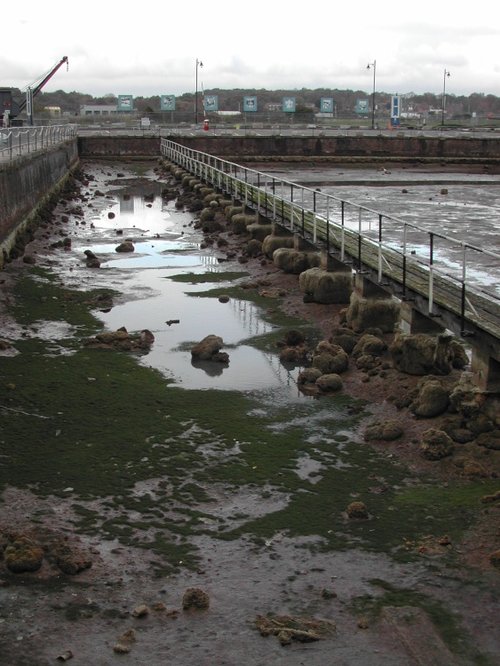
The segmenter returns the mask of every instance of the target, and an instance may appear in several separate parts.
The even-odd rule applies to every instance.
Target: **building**
[[[80,108],[80,116],[100,116],[116,114],[117,112],[117,104],[113,105],[82,105]]]

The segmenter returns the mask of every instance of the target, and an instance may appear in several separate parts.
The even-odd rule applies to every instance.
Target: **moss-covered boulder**
[[[317,346],[313,353],[312,366],[320,370],[324,374],[330,374],[332,373],[339,374],[347,370],[349,363],[349,358],[347,354],[340,346],[332,344],[326,341],[322,341]]]
[[[347,506],[346,511],[347,515],[350,519],[359,520],[369,519],[369,514],[366,505],[361,501],[353,501]]]
[[[300,372],[297,378],[297,383],[300,385],[315,384],[318,379],[322,374],[318,368],[310,367],[311,368],[306,368]]]
[[[367,354],[374,356],[380,356],[386,351],[387,345],[383,339],[371,334],[364,334],[359,339],[352,350],[352,354],[354,358]]]
[[[328,373],[320,376],[316,381],[316,385],[321,391],[325,393],[338,391],[342,389],[343,385],[342,379],[338,374],[334,373]]]
[[[264,224],[256,222],[251,223],[246,225],[246,229],[252,238],[256,239],[262,242],[272,231],[272,224]]]
[[[451,438],[442,430],[431,428],[423,433],[420,448],[420,452],[423,457],[429,460],[436,461],[452,455],[454,451],[454,444]]]
[[[395,337],[390,349],[391,356],[395,367],[402,372],[412,375],[424,375],[428,374],[443,375],[449,374],[453,370],[454,347],[451,343],[453,338],[446,333],[436,336],[425,334],[407,334],[399,333]]]
[[[15,573],[34,572],[39,570],[42,564],[44,553],[43,549],[40,545],[30,538],[22,535],[18,535],[13,538],[4,549],[4,561],[6,566],[11,572]]]
[[[330,272],[318,267],[313,267],[299,274],[299,287],[304,296],[304,302],[313,302],[326,304],[343,303],[349,303],[352,290],[352,275],[347,272]]]
[[[183,596],[182,603],[182,607],[184,611],[191,610],[205,610],[209,608],[210,604],[210,599],[208,594],[200,588],[188,588]]]
[[[390,419],[389,420],[377,421],[367,426],[364,432],[364,437],[365,441],[381,440],[384,441],[392,441],[400,438],[403,434],[403,428],[400,422],[396,420]]]
[[[273,258],[274,251],[281,248],[294,248],[294,238],[292,235],[286,236],[278,236],[273,234],[269,234],[263,241],[262,249],[264,254],[269,258]]]
[[[449,403],[449,391],[443,386],[439,380],[435,379],[426,379],[420,382],[418,389],[418,393],[415,399],[409,408],[416,416],[424,418],[432,418],[441,415],[447,410]]]
[[[395,299],[385,299],[365,298],[361,296],[356,292],[353,292],[350,299],[350,303],[346,313],[346,317],[347,325],[356,332],[362,332],[369,328],[376,327],[385,333],[393,332],[399,319],[399,313],[400,307],[398,303]]]
[[[301,252],[291,248],[277,248],[273,254],[273,262],[276,267],[286,273],[298,275],[306,270],[315,267],[320,267],[321,259],[318,253],[314,252]]]

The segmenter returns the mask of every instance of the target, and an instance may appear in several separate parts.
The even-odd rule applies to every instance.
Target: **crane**
[[[67,56],[64,56],[61,60],[52,67],[42,78],[37,80],[28,86],[26,93],[26,98],[19,105],[19,111],[22,112],[25,107],[28,119],[28,124],[33,125],[33,99],[65,62],[69,68],[69,61]]]
[[[29,124],[33,125],[33,99],[64,63],[69,64],[68,57],[64,56],[60,61],[53,66],[50,70],[28,86],[26,90],[26,97],[20,103],[16,103],[12,98],[12,91],[7,88],[0,88],[0,112],[7,112],[9,121],[14,118],[26,109]]]

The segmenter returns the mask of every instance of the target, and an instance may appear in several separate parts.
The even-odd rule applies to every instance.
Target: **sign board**
[[[285,112],[289,113],[291,112],[295,112],[296,108],[296,98],[294,97],[283,97],[282,102],[282,111]]]
[[[175,111],[176,99],[174,95],[160,95],[160,111]]]
[[[323,113],[333,113],[334,109],[334,102],[333,98],[321,98],[320,103],[320,112]]]
[[[399,118],[400,116],[400,97],[396,95],[395,95],[391,97],[391,118]]]
[[[355,113],[361,115],[368,115],[369,113],[369,101],[366,99],[358,99],[356,103],[355,109]]]
[[[205,112],[214,112],[218,111],[218,96],[216,95],[205,95],[204,100],[204,108]]]
[[[133,95],[118,95],[118,99],[117,110],[119,112],[129,112],[133,111]]]
[[[257,112],[257,97],[253,96],[248,96],[243,98],[243,111],[246,112]]]

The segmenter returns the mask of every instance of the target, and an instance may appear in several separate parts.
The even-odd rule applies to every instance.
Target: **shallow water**
[[[220,281],[220,275],[224,270],[217,261],[216,250],[200,250],[201,234],[190,225],[194,216],[176,210],[172,204],[166,205],[158,195],[145,206],[144,197],[116,194],[114,202],[92,216],[92,238],[98,235],[99,242],[84,245],[100,258],[99,283],[106,283],[106,272],[115,280],[121,275],[124,283],[133,283],[134,299],[117,304],[108,312],[96,312],[108,331],[124,327],[130,332],[148,329],[156,336],[151,350],[141,358],[141,363],[160,371],[177,385],[187,389],[212,389],[250,391],[283,391],[285,396],[308,400],[297,390],[296,379],[299,369],[289,370],[282,366],[277,355],[260,351],[245,343],[250,337],[270,333],[274,326],[264,321],[258,308],[252,302],[233,299],[223,305],[216,298],[196,297],[196,293],[232,285]],[[190,347],[210,334],[221,336],[229,357],[229,364],[192,361]],[[186,273],[196,274],[214,273],[214,283],[204,280],[202,284],[190,284],[169,279]],[[135,252],[119,253],[115,250],[125,238],[133,240]]]

